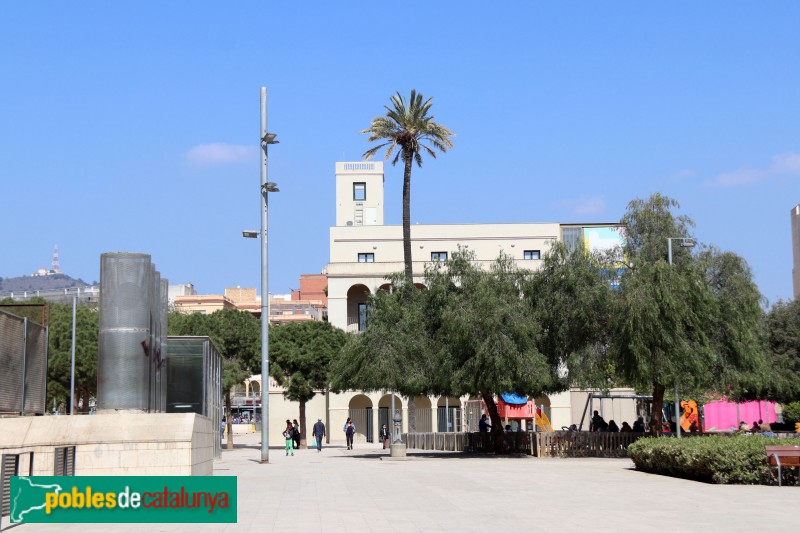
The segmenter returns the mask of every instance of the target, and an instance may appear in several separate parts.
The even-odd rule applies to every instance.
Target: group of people
[[[760,418],[758,421],[754,421],[750,427],[745,421],[741,421],[738,429],[740,432],[754,434],[759,433],[765,436],[773,437],[776,435],[772,431],[771,426],[768,422],[764,422]]]
[[[301,434],[300,427],[296,419],[292,421],[287,419],[285,428],[282,434],[285,440],[286,449],[285,447],[286,456],[294,456],[294,450],[300,447]],[[326,433],[325,425],[319,417],[312,429],[312,433],[318,452],[321,452],[322,446],[322,441]],[[348,418],[343,427],[343,432],[345,433],[347,449],[352,451],[356,427],[351,418]],[[385,450],[390,438],[390,433],[386,424],[383,424],[380,430],[379,435]]]
[[[639,417],[633,424],[633,427],[624,420],[621,427],[613,420],[606,422],[596,409],[592,415],[590,431],[599,432],[645,432],[646,430],[643,417]]]

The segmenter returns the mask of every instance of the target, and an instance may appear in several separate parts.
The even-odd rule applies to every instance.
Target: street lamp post
[[[696,241],[691,238],[667,238],[668,244],[668,262],[671,267],[672,265],[672,240],[679,241],[681,247],[690,248],[696,246]],[[680,403],[678,387],[678,380],[676,375],[674,394],[676,426],[676,432],[677,438],[681,439],[681,431],[679,415],[680,411]]]
[[[268,145],[278,143],[275,139],[276,135],[268,132],[267,125],[267,87],[261,87],[260,94],[260,120],[261,168],[260,176],[261,216],[261,362],[261,376],[262,380],[261,395],[261,464],[269,463],[269,372],[268,337],[269,318],[268,277],[268,193],[278,191],[276,184],[268,181]]]

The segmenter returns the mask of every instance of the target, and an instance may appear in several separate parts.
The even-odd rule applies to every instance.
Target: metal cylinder
[[[153,269],[149,254],[116,252],[101,254],[100,276],[101,296],[99,315],[99,347],[97,404],[99,410],[147,410],[149,386],[149,352],[151,329],[151,276]]]

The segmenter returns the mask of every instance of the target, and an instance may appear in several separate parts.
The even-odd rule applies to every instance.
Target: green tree
[[[416,290],[402,278],[395,278],[395,290],[390,294],[378,294],[370,301],[373,307],[366,330],[346,346],[342,358],[334,365],[333,382],[340,388],[362,388],[368,390],[394,389],[405,395],[432,394],[458,395],[473,394],[482,396],[491,417],[496,452],[504,452],[506,447],[502,424],[494,398],[495,393],[512,391],[533,396],[563,388],[547,359],[536,347],[540,332],[531,307],[520,295],[520,287],[527,273],[517,268],[513,259],[503,255],[486,271],[475,265],[473,254],[459,250],[449,261],[427,268],[425,279],[428,290]]]
[[[432,106],[432,98],[424,99],[423,95],[412,89],[408,101],[398,92],[390,98],[391,106],[384,106],[387,114],[372,119],[370,127],[360,132],[369,135],[368,142],[380,141],[380,143],[366,151],[363,155],[368,161],[380,150],[385,149],[385,159],[389,160],[395,148],[400,147],[392,161],[393,166],[402,158],[404,166],[402,222],[404,261],[404,272],[409,285],[412,281],[413,275],[410,228],[410,192],[412,167],[414,162],[421,168],[423,152],[436,159],[436,150],[444,153],[453,146],[452,138],[454,134],[448,128],[434,121],[434,117],[429,114]],[[415,430],[414,399],[409,400],[409,426]]]
[[[49,406],[54,398],[58,402],[65,401],[65,409],[69,409],[72,339],[72,304],[50,303],[49,308],[50,319],[48,332],[49,338],[47,400]],[[98,343],[99,326],[97,309],[92,306],[78,305],[76,309],[75,376],[75,393],[74,404],[76,408],[82,403],[81,412],[88,414],[90,399],[97,394]]]
[[[674,200],[657,193],[648,199],[631,201],[622,222],[627,228],[626,252],[633,265],[622,274],[619,294],[612,315],[612,333],[608,352],[611,364],[624,382],[640,389],[651,389],[653,396],[651,430],[656,433],[661,425],[665,388],[680,385],[681,390],[696,392],[710,388],[726,388],[746,374],[757,372],[763,361],[763,351],[759,342],[760,296],[744,260],[732,254],[722,254],[712,249],[695,257],[687,248],[675,247],[672,266],[667,263],[667,238],[690,238],[689,229],[694,224],[687,216],[675,216],[672,211],[680,205]]]
[[[223,368],[222,385],[227,416],[227,449],[233,449],[233,443],[231,401],[231,389],[244,380],[260,368],[260,321],[248,312],[230,309],[224,309],[207,315],[197,313],[191,314],[170,313],[168,321],[169,335],[186,335],[209,336],[219,351],[223,360]],[[267,383],[268,379],[262,377],[262,383]]]
[[[269,331],[270,343],[270,375],[282,386],[286,388],[285,396],[290,400],[299,402],[299,418],[301,438],[299,447],[306,448],[306,403],[312,399],[318,391],[327,387],[329,380],[329,367],[331,362],[340,352],[347,339],[347,333],[325,322],[313,321],[305,321],[270,327]]]
[[[618,266],[614,266],[614,258],[604,254],[592,254],[580,244],[576,250],[569,252],[564,243],[555,243],[544,256],[542,266],[524,281],[523,288],[524,296],[534,310],[534,320],[538,322],[541,330],[538,340],[539,350],[546,355],[552,369],[562,369],[557,377],[565,388],[569,386],[597,386],[604,389],[615,386],[614,370],[606,356],[610,337],[614,298],[611,287],[618,274]]]
[[[769,379],[762,382],[760,388],[762,395],[783,403],[796,402],[800,399],[800,300],[776,302],[765,316],[765,326],[767,331],[769,366]]]

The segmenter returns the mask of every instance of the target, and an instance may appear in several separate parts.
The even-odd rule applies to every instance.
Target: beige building
[[[327,267],[328,320],[334,325],[355,334],[365,328],[366,306],[369,295],[388,286],[386,275],[403,271],[402,226],[384,224],[384,178],[382,162],[336,162],[336,225],[330,228],[330,261]],[[571,247],[582,239],[592,248],[607,248],[620,244],[620,233],[614,224],[499,223],[495,224],[418,224],[411,227],[414,281],[423,286],[425,264],[448,259],[460,246],[473,251],[478,263],[489,265],[503,252],[516,259],[520,266],[530,270],[539,268],[542,258],[555,241],[561,240]],[[392,396],[388,390],[371,393],[358,391],[336,394],[321,391],[306,407],[309,428],[319,417],[326,423],[330,442],[343,443],[345,439],[342,429],[346,419],[352,417],[356,425],[356,443],[377,442],[378,430],[383,423],[390,425]],[[426,396],[415,398],[416,430],[420,432],[441,431],[476,431],[482,408],[479,398]],[[508,420],[516,428],[519,423],[526,430],[532,425],[533,403],[550,419],[554,429],[579,423],[587,406],[588,391],[571,390],[563,393],[529,399],[533,402],[519,411],[530,410],[529,417]],[[271,445],[281,445],[280,430],[287,419],[298,418],[298,404],[284,400],[283,390],[273,382],[269,388]],[[633,422],[638,414],[634,400],[595,400],[592,405],[608,420]],[[395,409],[401,413],[403,432],[408,430],[408,398],[395,394]],[[252,376],[238,396],[255,397],[260,389],[260,376]],[[632,394],[630,389],[612,391],[617,394]],[[246,403],[256,401],[245,398],[237,401]],[[588,417],[583,426],[588,428]]]

